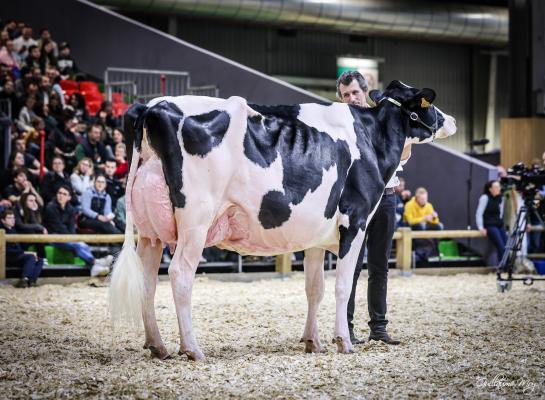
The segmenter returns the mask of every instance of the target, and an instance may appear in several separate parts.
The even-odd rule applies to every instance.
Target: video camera
[[[515,186],[515,188],[522,196],[525,201],[533,201],[535,198],[537,193],[545,184],[545,169],[538,167],[526,167],[521,161],[507,170],[508,176],[500,178],[500,182],[503,188]]]

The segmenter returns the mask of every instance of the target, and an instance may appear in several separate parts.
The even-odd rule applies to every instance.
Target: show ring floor
[[[159,282],[156,299],[156,311],[163,339],[173,358],[163,362],[150,358],[149,352],[143,350],[143,334],[124,328],[112,332],[107,311],[107,288],[78,283],[63,285],[46,284],[38,288],[16,289],[10,286],[0,286],[0,398],[229,398],[307,398],[312,399],[357,398],[543,398],[545,394],[545,285],[538,283],[528,288],[517,282],[509,293],[498,294],[494,275],[415,276],[404,278],[391,274],[389,289],[389,332],[404,343],[398,347],[375,342],[357,346],[355,354],[339,355],[332,343],[334,320],[334,276],[326,277],[326,294],[319,313],[319,324],[322,341],[328,352],[324,354],[303,354],[303,344],[299,343],[306,317],[306,302],[303,273],[297,273],[289,278],[244,282],[215,280],[205,277],[197,278],[193,298],[194,328],[207,359],[200,363],[189,362],[185,357],[176,355],[179,346],[177,321],[169,282]],[[366,278],[360,280],[356,312],[357,337],[367,337]]]

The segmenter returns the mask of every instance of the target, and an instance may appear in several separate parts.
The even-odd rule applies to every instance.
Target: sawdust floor
[[[334,277],[326,277],[326,294],[319,313],[320,335],[327,350],[326,354],[304,354],[299,339],[303,330],[306,312],[303,274],[297,273],[286,280],[274,279],[251,282],[221,282],[203,277],[198,278],[194,291],[193,304],[194,326],[207,360],[198,364],[177,355],[164,362],[153,359],[142,349],[143,334],[123,328],[113,332],[107,314],[107,288],[83,284],[49,285],[23,290],[6,286],[0,287],[0,398],[297,398],[321,399],[336,398],[519,398],[545,397],[545,285],[537,283],[529,288],[516,283],[510,293],[497,293],[494,275],[414,276],[408,279],[392,275],[389,287],[389,332],[404,343],[395,347],[374,342],[357,346],[355,355],[338,355],[331,341],[334,323]],[[156,307],[159,324],[167,349],[176,355],[178,347],[178,327],[169,282],[162,281],[157,288]],[[357,335],[367,337],[365,289],[366,282],[361,280],[357,301]]]

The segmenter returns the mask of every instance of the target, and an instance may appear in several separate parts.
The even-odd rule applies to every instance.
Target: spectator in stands
[[[18,116],[17,125],[20,130],[27,132],[33,129],[31,122],[32,118],[37,116],[35,112],[34,113],[34,108],[36,104],[36,97],[30,94],[26,96],[24,101],[24,105],[20,111]]]
[[[75,223],[75,210],[69,203],[71,199],[70,191],[69,187],[60,186],[57,190],[55,198],[47,205],[44,215],[44,224],[50,234],[76,234]],[[71,242],[67,243],[55,243],[54,246],[71,251],[81,258],[91,270],[91,276],[103,276],[108,274],[113,257],[109,256],[103,259],[95,259],[90,248],[86,243],[80,242]]]
[[[9,38],[13,40],[14,39],[20,36],[21,32],[17,29],[17,25],[16,21],[12,19],[8,19],[5,24],[4,27],[4,31],[8,33]]]
[[[42,198],[35,189],[31,182],[28,180],[26,171],[22,168],[15,170],[13,174],[13,181],[15,182],[4,189],[3,196],[9,200],[13,204],[19,201],[22,194],[32,192],[36,197],[37,201],[40,206],[44,205]]]
[[[14,39],[13,43],[15,51],[17,52],[19,59],[24,60],[28,56],[29,50],[31,46],[36,46],[37,42],[32,38],[32,29],[29,25],[25,25],[22,30],[22,35]]]
[[[41,187],[41,193],[46,204],[50,202],[54,198],[59,186],[69,187],[71,194],[72,192],[70,177],[65,171],[65,164],[64,159],[60,156],[55,156],[52,160],[51,168],[52,170],[45,175]],[[77,198],[73,197],[72,205],[77,205]]]
[[[113,114],[113,107],[111,102],[107,101],[102,101],[100,109],[95,116],[95,121],[99,123],[105,127],[109,132],[113,132],[114,129],[119,126],[119,122],[117,118]]]
[[[405,181],[403,177],[398,177],[399,183],[395,188],[396,200],[396,226],[403,226],[403,219],[405,204],[410,200],[411,196],[411,192],[405,188]]]
[[[65,160],[67,169],[75,168],[76,162],[75,151],[78,144],[78,138],[76,135],[78,122],[73,113],[68,109],[64,114],[64,130],[62,131],[58,129],[53,130],[49,136],[48,141],[48,147],[53,149],[53,154],[63,156]]]
[[[40,82],[42,76],[42,72],[41,67],[36,67],[31,69],[33,81],[37,84]]]
[[[46,74],[49,78],[51,84],[52,92],[57,93],[59,101],[62,106],[61,111],[65,107],[64,92],[60,84],[61,79],[60,74],[57,68],[51,67],[46,70]]]
[[[0,49],[0,63],[4,64],[12,70],[20,70],[21,66],[17,54],[14,49],[13,40],[8,40],[5,45],[5,46]]]
[[[15,150],[10,157],[7,172],[11,174],[17,169],[26,169],[28,176],[29,180],[34,184],[38,183],[38,179],[40,172],[39,163],[36,159],[37,166],[33,164],[30,168],[26,167],[25,156],[21,151]],[[13,183],[11,179],[6,183],[10,184]]]
[[[80,227],[90,229],[99,233],[112,234],[121,233],[116,227],[113,220],[115,216],[112,210],[112,199],[106,191],[106,177],[103,175],[97,175],[94,182],[94,187],[87,189],[82,196],[82,217],[79,223]]]
[[[507,236],[503,222],[503,208],[504,202],[499,181],[493,180],[486,183],[482,194],[479,201],[476,213],[476,223],[479,230],[486,235],[495,247],[497,251],[499,260],[503,255],[507,240]]]
[[[428,202],[428,191],[421,187],[416,190],[415,195],[412,199],[405,204],[404,218],[404,222],[410,226],[412,230],[442,230],[443,226],[438,219],[438,215],[434,210],[432,204]],[[417,239],[413,241],[416,261],[417,266],[427,266],[429,257],[437,254],[437,239]]]
[[[45,105],[48,105],[49,103],[50,98],[51,94],[51,84],[48,76],[44,75],[41,78],[39,86],[39,90],[37,96],[37,101]]]
[[[440,222],[438,216],[431,203],[428,202],[428,193],[426,189],[421,187],[416,190],[415,195],[412,199],[405,204],[404,221],[414,230],[442,230],[443,226]]]
[[[2,47],[6,45],[8,41],[12,41],[12,40],[9,35],[9,34],[6,30],[2,30],[0,33],[0,47]]]
[[[12,115],[18,115],[18,111],[17,107],[18,101],[17,96],[15,90],[15,83],[11,80],[6,80],[0,92],[0,99],[5,99],[10,101],[12,110],[11,109]]]
[[[27,146],[24,138],[18,137],[13,142],[12,148],[13,147],[15,151],[22,152],[24,156],[25,166],[27,170],[32,169],[39,170],[40,166],[39,160],[31,153],[27,150]],[[47,172],[47,169],[44,165],[44,171]]]
[[[98,124],[92,124],[89,129],[87,136],[76,148],[76,157],[78,161],[86,157],[93,160],[95,167],[95,172],[99,169],[103,170],[108,156],[105,145],[101,141],[103,129],[102,125]]]
[[[28,51],[28,55],[24,62],[27,67],[33,70],[33,74],[34,78],[38,78],[34,72],[37,68],[40,72],[40,78],[41,76],[41,71],[46,71],[41,57],[41,51],[37,45],[31,45]]]
[[[4,198],[0,196],[0,213],[8,209],[10,209],[12,208],[12,204],[9,200]]]
[[[81,121],[88,123],[91,121],[86,108],[85,98],[83,97],[81,93],[77,92],[71,95],[68,101],[68,103],[74,111],[76,117]]]
[[[115,148],[115,160],[116,164],[115,177],[120,180],[124,180],[128,173],[128,164],[126,154],[126,147],[124,143],[118,143]]]
[[[33,193],[26,193],[21,196],[20,202],[17,203],[14,210],[16,223],[15,224],[15,229],[17,233],[40,234],[48,234],[47,229],[42,224],[41,208],[38,204],[36,197]],[[35,246],[38,257],[46,259],[44,244],[36,244]],[[27,250],[30,245],[23,245],[23,249]]]
[[[115,173],[117,168],[117,164],[115,160],[107,160],[105,163],[104,176],[105,174],[107,184],[106,188],[106,192],[110,195],[112,202],[112,209],[115,209],[118,199],[124,194],[124,190],[120,181],[115,177]]]
[[[78,164],[74,169],[72,174],[70,178],[71,185],[75,194],[78,198],[80,203],[82,194],[89,188],[94,187],[94,172],[93,163],[90,158],[82,158],[78,163]]]
[[[6,243],[6,261],[8,265],[22,268],[20,280],[17,285],[17,287],[24,288],[32,286],[37,286],[37,280],[41,273],[43,266],[43,258],[38,257],[37,253],[24,251],[21,245],[17,243]],[[7,234],[11,234],[18,233],[14,227],[16,222],[15,215],[13,210],[5,210],[0,216],[1,228],[5,230]]]
[[[59,45],[59,56],[57,62],[58,67],[63,79],[67,79],[75,76],[79,71],[74,60],[73,59],[70,54],[70,45],[66,42],[64,42]]]
[[[104,142],[106,144],[108,153],[109,154],[109,158],[114,159],[115,157],[115,148],[117,144],[124,143],[124,135],[123,131],[119,128],[115,128],[110,135],[107,136]]]
[[[124,232],[125,231],[126,223],[126,198],[124,194],[122,197],[118,199],[117,206],[115,210],[115,217],[116,225],[120,230]]]
[[[51,35],[49,29],[45,28],[41,28],[39,32],[40,37],[37,42],[38,46],[42,47],[44,42],[45,43],[47,42],[51,43],[53,50],[53,54],[55,58],[57,58],[59,54],[58,50],[58,46],[56,42],[52,40]]]
[[[65,97],[59,94],[54,90],[51,91],[49,102],[48,109],[50,117],[54,119],[55,124],[54,128],[62,127],[63,123],[63,104],[61,100]],[[53,127],[52,125],[49,129],[51,130]]]
[[[57,67],[57,59],[54,53],[54,46],[53,41],[47,40],[42,43],[40,47],[40,63],[42,67],[42,73],[45,73],[46,69],[52,67]]]

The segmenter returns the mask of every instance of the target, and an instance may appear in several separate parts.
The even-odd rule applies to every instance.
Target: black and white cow
[[[322,351],[315,317],[324,291],[323,264],[325,249],[337,254],[335,337],[339,352],[350,352],[352,348],[349,338],[346,311],[355,266],[364,238],[366,228],[382,195],[385,185],[398,167],[403,148],[410,143],[422,143],[452,135],[456,132],[455,120],[431,104],[436,96],[433,90],[412,88],[394,80],[383,93],[373,91],[370,96],[378,105],[372,109],[339,103],[284,106],[261,106],[249,104],[241,97],[225,99],[189,96],[156,98],[146,105],[134,104],[126,114],[126,130],[134,145],[127,187],[127,225],[125,245],[113,271],[110,304],[114,321],[122,316],[143,317],[146,335],[145,345],[157,358],[169,356],[160,336],[154,313],[153,299],[163,244],[175,249],[169,271],[176,307],[181,337],[180,351],[195,361],[204,357],[196,341],[191,322],[191,297],[194,275],[204,247],[215,246],[244,254],[273,255],[304,250],[308,316],[303,336],[306,352]],[[136,251],[134,247],[133,222],[137,226],[140,237]]]

